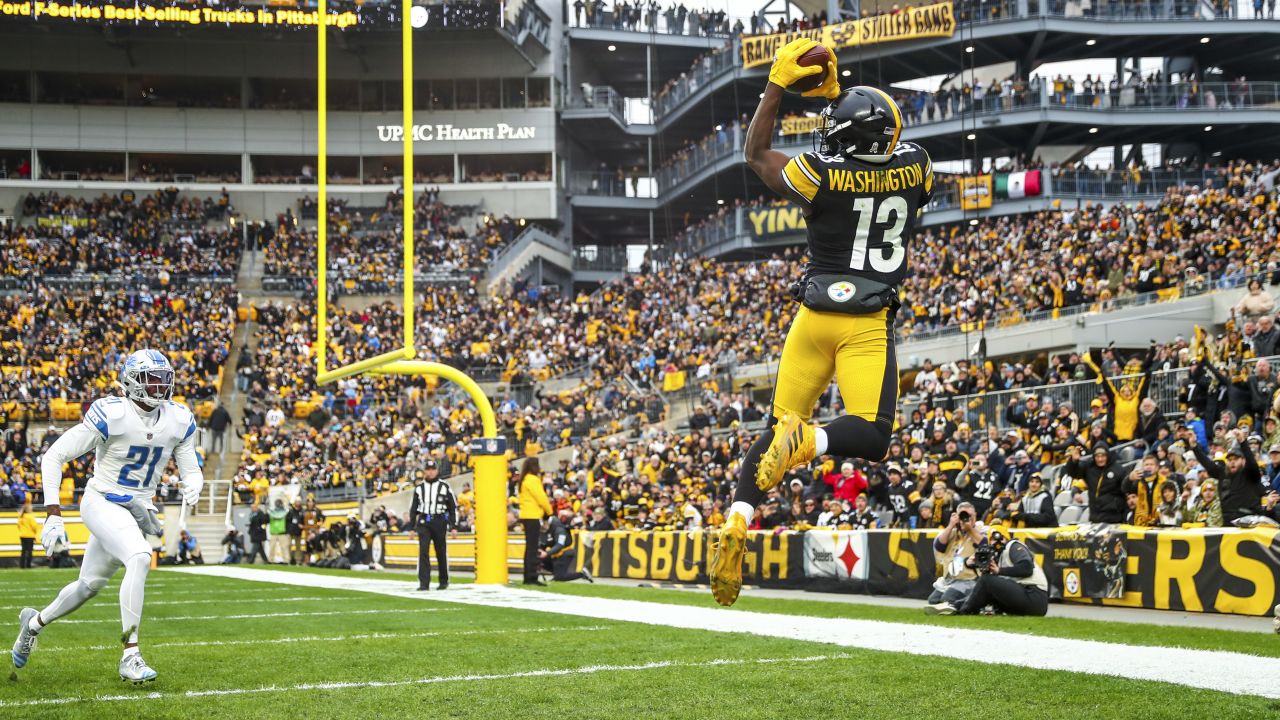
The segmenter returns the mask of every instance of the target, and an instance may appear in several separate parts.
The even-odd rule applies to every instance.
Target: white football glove
[[[143,498],[134,498],[126,507],[133,516],[143,534],[163,537],[163,525],[154,506],[150,501]]]
[[[193,475],[179,481],[179,486],[183,499],[184,504],[194,506],[197,504],[204,484],[203,477],[199,475]]]
[[[52,556],[54,549],[57,544],[67,542],[63,518],[59,515],[50,515],[46,517],[41,535],[41,543],[45,550],[47,556]]]

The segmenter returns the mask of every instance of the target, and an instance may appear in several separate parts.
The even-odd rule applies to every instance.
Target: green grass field
[[[114,583],[76,614],[46,629],[28,667],[0,685],[0,718],[353,718],[401,716],[504,718],[694,717],[698,718],[923,717],[960,714],[1010,718],[1191,717],[1204,715],[1243,717],[1280,716],[1280,702],[1166,684],[919,656],[741,634],[698,631],[536,612],[464,605],[417,599],[156,572],[150,578],[142,637],[144,654],[161,678],[140,689],[117,680],[119,625]],[[849,617],[1000,629],[1008,632],[1279,655],[1275,635],[1181,629],[1061,619],[933,618],[898,609],[744,597],[738,608],[821,617]],[[8,649],[22,605],[43,606],[72,575],[72,571],[0,571],[0,639]],[[572,584],[549,591],[670,603],[672,614],[687,605],[711,605],[711,598],[680,592]],[[1170,667],[1171,677],[1197,669]]]

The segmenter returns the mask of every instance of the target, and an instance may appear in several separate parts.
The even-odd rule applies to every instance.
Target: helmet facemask
[[[154,407],[170,399],[173,393],[174,371],[160,353],[155,353],[156,358],[149,358],[140,362],[132,356],[120,373],[120,383],[127,398],[149,408]]]

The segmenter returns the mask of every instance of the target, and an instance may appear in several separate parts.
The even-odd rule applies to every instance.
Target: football
[[[797,62],[800,66],[818,66],[824,69],[821,72],[801,79],[787,88],[787,92],[802,93],[816,88],[826,81],[828,64],[833,58],[831,51],[819,43],[802,55]]]

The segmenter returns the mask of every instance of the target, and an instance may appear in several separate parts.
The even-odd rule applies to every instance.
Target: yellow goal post
[[[319,0],[317,12],[318,44],[317,69],[317,174],[318,178],[316,343],[317,383],[323,385],[364,373],[435,376],[459,384],[476,406],[481,419],[483,436],[472,441],[471,451],[475,474],[476,583],[483,584],[505,584],[508,578],[507,557],[507,472],[505,439],[498,437],[496,419],[491,403],[477,383],[465,373],[447,365],[415,359],[414,300],[413,59],[412,0],[403,0],[401,27],[402,46],[403,154],[403,346],[399,349],[337,367],[328,367],[327,196],[327,0]]]

